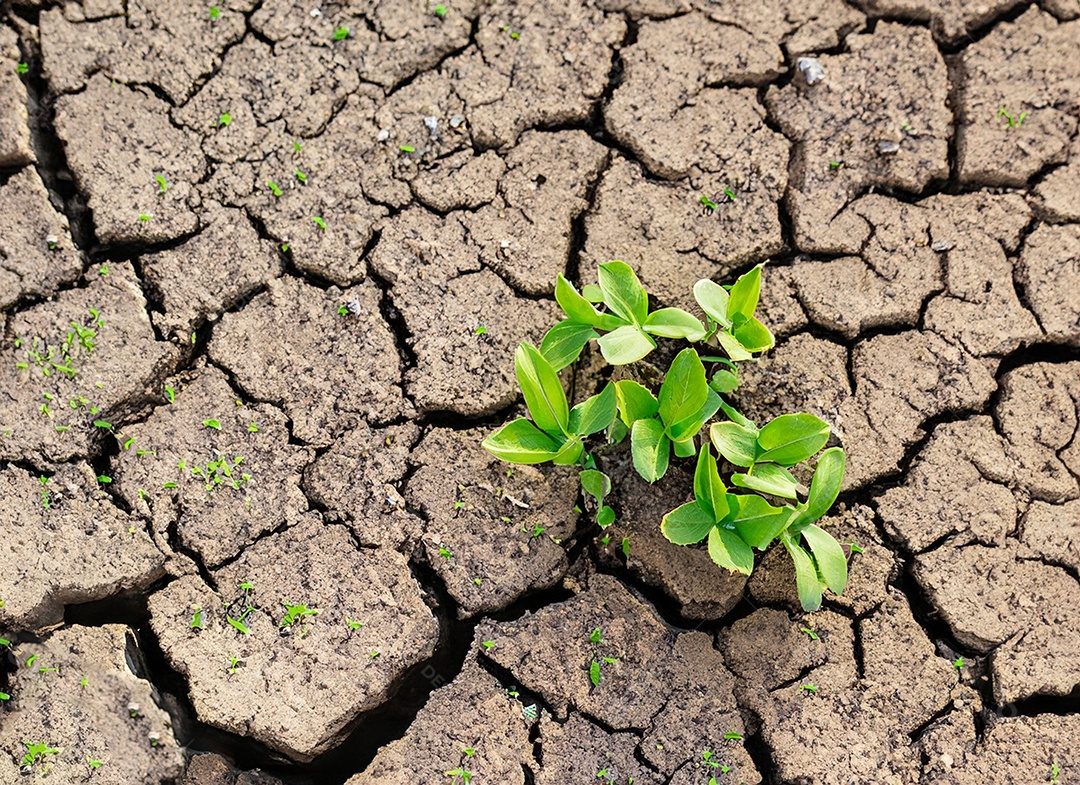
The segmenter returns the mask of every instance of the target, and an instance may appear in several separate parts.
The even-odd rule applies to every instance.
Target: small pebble
[[[945,240],[936,240],[932,242],[931,247],[933,251],[941,253],[949,250],[953,247],[953,243]]]
[[[387,140],[390,136],[390,131],[387,129],[383,129],[378,132],[376,137],[377,141],[381,142]]]
[[[804,57],[798,59],[796,64],[808,85],[812,85],[825,78],[825,72],[819,61],[816,58]]]
[[[322,15],[321,11],[317,8],[313,8],[310,12],[311,19],[318,18]]]
[[[510,246],[510,240],[506,239],[504,239],[500,241],[500,247],[504,249],[508,249]]]
[[[900,147],[899,143],[891,140],[881,140],[878,144],[878,151],[880,155],[893,155],[899,152]]]
[[[465,118],[463,114],[458,113],[453,115],[450,119],[449,123],[451,127],[456,128],[460,127],[465,121]]]

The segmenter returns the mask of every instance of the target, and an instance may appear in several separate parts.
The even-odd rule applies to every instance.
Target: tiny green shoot
[[[212,20],[217,20],[220,16],[220,9],[216,6],[211,6],[209,10],[209,15]]]
[[[441,3],[435,5],[434,10],[435,15],[441,18],[445,18],[448,12],[448,9],[446,5]]]
[[[340,26],[335,29],[333,36],[333,39],[335,42],[343,40],[349,36],[350,32],[349,28],[346,26]]]
[[[312,223],[320,229],[325,231],[327,227],[326,223],[322,217],[316,216],[312,218]]]
[[[217,419],[207,419],[201,422],[206,427],[215,430],[221,430],[221,422]]]
[[[232,119],[232,114],[227,112],[220,115],[218,121],[218,126],[221,127],[222,126],[227,127],[231,125]]]
[[[811,629],[807,627],[802,627],[801,631],[809,637],[813,641],[819,640],[819,636]]]
[[[16,67],[17,74],[23,75],[27,74],[29,69],[28,63],[24,62],[19,62]]]
[[[410,145],[401,145],[399,149],[405,153],[410,154],[415,152],[415,147]]]
[[[167,192],[168,184],[166,178],[162,175],[156,175],[155,179],[158,185],[159,193],[164,194]]]
[[[274,181],[267,181],[266,185],[272,193],[274,197],[280,197],[284,194],[282,190]]]

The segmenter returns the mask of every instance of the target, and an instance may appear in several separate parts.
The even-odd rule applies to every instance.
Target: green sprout
[[[207,419],[201,422],[206,427],[215,430],[221,430],[221,422],[217,419]]]
[[[227,668],[227,672],[230,674],[235,674],[242,661],[240,658],[234,656],[230,656],[229,666]]]
[[[435,5],[434,10],[435,15],[441,18],[445,18],[448,12],[448,9],[446,5],[441,3]]]
[[[706,322],[680,308],[650,309],[648,294],[630,266],[617,261],[599,265],[596,284],[579,290],[559,273],[554,296],[567,317],[549,330],[538,347],[523,342],[515,353],[515,371],[530,418],[516,418],[483,440],[484,449],[508,463],[579,466],[582,489],[597,502],[599,524],[611,523],[614,514],[604,510],[603,498],[611,489],[586,446],[598,434],[605,445],[629,438],[634,470],[650,484],[663,478],[674,459],[696,458],[693,500],[663,515],[660,532],[675,545],[707,544],[707,553],[720,568],[750,576],[755,564],[755,554],[778,542],[794,563],[797,588],[804,611],[819,609],[825,588],[839,595],[847,584],[847,555],[835,538],[817,525],[837,500],[844,472],[845,455],[839,447],[825,449],[832,427],[811,413],[783,414],[760,426],[744,416],[723,398],[738,386],[737,366],[772,348],[776,339],[755,316],[760,297],[762,265],[755,266],[727,287],[706,279],[696,283],[692,291]],[[604,360],[612,366],[632,365],[656,350],[658,338],[690,344],[675,354],[657,390],[627,378],[606,383],[600,391],[571,408],[558,372],[576,362],[587,344],[595,340]],[[812,482],[806,488],[791,471],[804,464]],[[628,558],[630,541],[624,537],[620,547]]]
[[[138,216],[138,220],[143,223],[149,223],[152,219],[152,213],[140,213]]]
[[[217,20],[220,16],[220,9],[216,6],[211,6],[209,9],[209,15],[212,20]]]
[[[1006,127],[1012,128],[1021,126],[1024,120],[1028,117],[1028,113],[1022,111],[1018,116],[1010,115],[1004,107],[998,110],[998,117],[1004,117],[1006,121]]]
[[[477,335],[485,335],[488,331],[487,327],[483,325],[479,325],[479,326],[475,328],[474,333]]]
[[[349,36],[350,32],[349,28],[346,26],[340,26],[335,29],[333,36],[333,39],[335,42],[343,40]]]
[[[168,184],[166,178],[162,175],[156,175],[155,179],[158,185],[159,193],[164,194],[167,192]]]
[[[962,656],[958,656],[952,663],[954,667],[958,670],[964,668],[966,665],[964,658]]]
[[[308,178],[307,173],[302,170],[298,168],[294,174],[295,178],[302,184],[307,184]]]
[[[346,623],[350,630],[354,631],[359,629],[363,626],[362,622],[350,619],[351,618],[346,617]]]
[[[496,645],[494,640],[486,640],[482,642],[483,649],[490,651]]]
[[[37,744],[38,743],[22,742],[26,748],[26,753],[22,759],[21,765],[24,767],[30,767],[40,760],[43,762],[46,756],[59,753],[59,749],[55,748],[43,743]]]
[[[231,123],[233,119],[231,113],[226,112],[220,115],[217,123],[220,128],[222,126],[227,127],[232,124]]]
[[[815,693],[819,691],[817,685],[811,684],[803,684],[800,688],[803,692],[808,693]]]
[[[819,636],[811,629],[807,627],[802,627],[801,631],[809,637],[813,641],[819,640]]]
[[[281,197],[283,193],[282,189],[273,181],[267,181],[266,185],[270,190],[274,197]]]
[[[315,226],[324,231],[325,231],[327,227],[326,223],[322,217],[316,216],[312,218],[312,220]]]
[[[401,145],[399,149],[405,153],[410,154],[415,152],[415,147],[410,145]]]
[[[310,608],[305,604],[292,605],[282,602],[286,612],[279,624],[279,628],[291,628],[299,621],[309,616],[316,616],[320,611],[316,608]]]
[[[176,396],[175,391],[173,387],[169,385],[165,385],[164,390],[165,396],[169,403],[171,404],[175,403]]]
[[[19,62],[16,67],[17,74],[24,75],[28,73],[29,67],[26,62]]]

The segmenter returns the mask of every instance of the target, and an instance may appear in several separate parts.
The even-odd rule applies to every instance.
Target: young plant
[[[309,608],[304,604],[291,605],[283,602],[282,604],[286,611],[279,625],[281,629],[293,627],[296,623],[309,616],[316,616],[320,611],[316,608]]]
[[[483,440],[484,448],[510,463],[580,465],[583,491],[596,502],[598,524],[603,528],[614,520],[614,510],[605,503],[612,485],[586,447],[587,438],[604,431],[610,445],[629,435],[633,467],[650,484],[664,477],[672,460],[697,456],[693,500],[662,516],[661,531],[672,543],[691,546],[705,541],[712,560],[722,568],[750,575],[756,556],[778,541],[794,561],[798,594],[805,610],[820,608],[824,586],[839,595],[847,584],[847,557],[839,543],[816,524],[834,504],[841,487],[846,457],[838,447],[823,450],[830,436],[830,425],[810,414],[784,414],[759,427],[723,399],[739,386],[738,365],[773,347],[773,334],[755,316],[760,296],[761,266],[754,267],[727,288],[709,280],[698,281],[693,291],[706,323],[680,308],[649,309],[648,296],[631,268],[618,260],[598,266],[599,285],[578,290],[559,274],[555,294],[567,317],[548,332],[539,349],[524,342],[515,355],[515,372],[531,419],[517,418]],[[596,340],[602,356],[612,365],[627,365],[648,356],[659,338],[682,340],[708,348],[703,357],[693,345],[677,352],[656,393],[634,380],[609,381],[600,392],[571,409],[557,372],[577,360],[588,341]],[[791,469],[816,457],[810,487],[802,486]],[[629,541],[623,540],[623,553],[629,555]],[[711,379],[704,363],[714,365]]]

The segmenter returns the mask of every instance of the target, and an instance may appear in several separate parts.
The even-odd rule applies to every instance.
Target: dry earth
[[[0,25],[0,782],[178,785],[647,785],[966,785],[1080,782],[1080,1],[1020,0],[371,0],[323,4],[290,0],[2,0]],[[635,480],[622,451],[602,459],[617,483],[618,524],[602,533],[589,523],[571,470],[502,466],[478,447],[483,434],[518,410],[511,353],[555,321],[555,273],[590,282],[595,263],[618,257],[634,265],[660,304],[683,304],[699,276],[724,281],[767,259],[763,309],[780,342],[744,375],[738,403],[754,419],[802,409],[828,419],[850,459],[842,502],[827,522],[851,551],[851,586],[814,615],[800,613],[789,562],[770,552],[748,582],[718,571],[703,550],[673,547],[658,534],[659,516],[688,496],[689,474],[677,469],[653,489]],[[568,382],[580,398],[602,378],[588,360]]]

